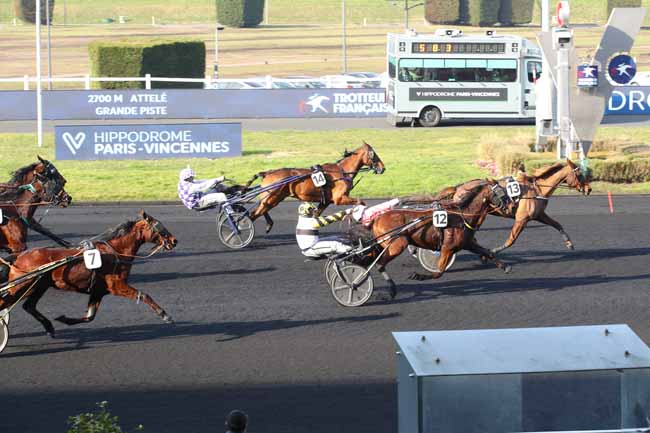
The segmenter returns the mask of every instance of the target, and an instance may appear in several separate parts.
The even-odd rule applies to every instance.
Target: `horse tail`
[[[254,175],[245,185],[244,187],[247,188],[249,188],[253,182],[260,178],[263,179],[269,172],[267,171],[263,171],[265,172],[259,172]]]

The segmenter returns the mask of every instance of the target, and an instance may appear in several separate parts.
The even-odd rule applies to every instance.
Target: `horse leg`
[[[262,199],[258,205],[253,210],[249,215],[252,221],[254,221],[261,216],[265,216],[264,217],[267,223],[266,229],[266,233],[269,233],[273,226],[273,221],[268,213],[272,209],[288,196],[287,192],[283,192],[285,188],[282,189],[270,192],[267,196]]]
[[[60,316],[55,319],[56,320],[67,325],[74,325],[82,323],[88,323],[93,321],[99,308],[102,298],[107,294],[106,290],[102,286],[101,290],[94,289],[91,293],[89,298],[86,316],[81,318],[70,318],[64,315]]]
[[[143,302],[147,305],[160,317],[166,322],[173,323],[172,318],[147,294],[136,289],[129,285],[123,280],[111,280],[107,287],[108,294],[109,293],[116,296],[120,296],[129,299],[134,300],[138,303]]]
[[[265,212],[262,214],[265,220],[267,225],[266,226],[265,232],[268,233],[270,232],[274,224],[274,222],[269,213],[267,212]]]
[[[389,295],[391,300],[395,298],[397,293],[397,289],[396,285],[385,269],[386,265],[392,261],[395,258],[400,255],[403,250],[408,246],[408,242],[405,238],[401,237],[389,243],[385,248],[387,249],[379,260],[378,263],[378,270],[389,285]]]
[[[390,298],[391,300],[395,298],[397,293],[397,288],[395,283],[388,273],[386,272],[385,267],[380,265],[378,268],[378,272],[380,272],[380,273],[389,286],[389,292]]]
[[[438,261],[438,267],[439,271],[428,274],[421,274],[414,271],[408,278],[412,280],[421,281],[431,279],[437,279],[441,277],[444,273],[450,261],[453,256],[454,251],[451,249],[443,245],[441,248],[440,255]]]
[[[509,236],[505,243],[501,246],[491,250],[492,257],[493,256],[506,249],[512,246],[519,236],[524,229],[527,223],[530,219],[527,217],[520,220],[516,220],[512,228]],[[489,258],[491,257],[487,256]]]
[[[22,306],[23,309],[41,323],[50,337],[55,338],[55,330],[51,322],[41,313],[36,308],[37,304],[49,287],[48,282],[40,282],[40,284],[36,283],[32,292],[28,296]]]
[[[541,212],[539,216],[534,219],[543,224],[548,225],[554,228],[561,233],[564,240],[565,246],[570,250],[574,250],[574,246],[571,240],[568,235],[564,230],[561,224],[557,221],[552,218],[544,212]]]
[[[475,238],[472,238],[469,244],[464,248],[469,251],[473,252],[478,255],[487,257],[487,259],[492,260],[498,268],[503,270],[506,273],[510,273],[512,269],[512,266],[501,261],[497,259],[495,253],[492,251],[479,245]]]

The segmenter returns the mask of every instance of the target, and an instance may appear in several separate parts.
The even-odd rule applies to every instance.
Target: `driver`
[[[182,169],[179,175],[178,192],[179,197],[183,203],[188,209],[205,208],[226,201],[227,197],[225,193],[226,187],[221,183],[225,180],[225,176],[220,176],[216,178],[204,180],[194,180],[195,172],[189,167]]]
[[[351,213],[353,208],[347,209],[328,216],[316,216],[317,210],[316,206],[309,202],[305,202],[300,205],[298,210],[299,218],[296,227],[296,240],[304,256],[316,258],[331,254],[341,254],[349,251],[353,248],[346,243],[342,242],[341,238],[335,236],[331,237],[320,238],[319,233],[319,229],[334,222],[341,221],[347,215]]]

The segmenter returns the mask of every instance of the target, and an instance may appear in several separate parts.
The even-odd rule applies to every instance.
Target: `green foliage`
[[[15,16],[25,22],[35,24],[36,22],[36,0],[14,0],[14,8]],[[47,4],[47,0],[40,0],[41,6],[41,24],[47,25],[47,12],[45,9]],[[49,10],[50,24],[53,20],[55,0],[49,0]]]
[[[432,24],[454,24],[460,21],[461,0],[426,0],[424,7],[424,12],[426,21]]]
[[[205,43],[201,41],[141,41],[103,42],[92,42],[88,47],[92,75],[106,77],[143,77],[147,74],[156,77],[204,78],[205,70]],[[96,84],[96,87],[109,89],[145,88],[144,82],[103,82]],[[203,83],[180,83],[152,82],[152,88],[201,88]]]
[[[606,5],[607,9],[606,10],[606,15],[603,19],[608,20],[611,13],[612,9],[617,7],[621,8],[630,7],[642,7],[642,0],[607,0]]]
[[[498,18],[499,22],[503,25],[507,25],[526,24],[532,22],[535,0],[501,0],[499,9]]]
[[[465,0],[467,3],[467,14],[466,21],[474,26],[491,26],[497,23],[498,21],[499,4],[500,0]]]
[[[255,27],[261,23],[263,19],[264,8],[265,0],[216,0],[217,12],[217,19],[220,24],[232,27]]]
[[[650,158],[637,158],[625,157],[625,158],[606,160],[591,159],[590,161],[593,172],[593,176],[594,180],[616,183],[622,183],[645,182],[650,181]]]
[[[70,428],[67,433],[125,433],[119,425],[119,421],[118,417],[111,414],[108,409],[108,403],[105,401],[97,403],[98,408],[95,412],[89,413],[85,413],[69,417],[68,422]],[[135,431],[143,431],[143,426],[139,425]]]

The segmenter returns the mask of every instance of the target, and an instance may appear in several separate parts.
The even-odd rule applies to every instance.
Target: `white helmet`
[[[302,216],[311,216],[312,212],[316,210],[317,209],[315,205],[314,205],[310,202],[305,202],[301,203],[298,209],[298,214]]]
[[[195,175],[194,171],[188,166],[187,167],[181,170],[179,175],[179,179],[180,181],[184,181],[189,178],[192,177],[196,176]]]
[[[357,205],[353,207],[351,214],[353,219],[357,222],[361,222],[364,212],[367,207],[363,205]]]

